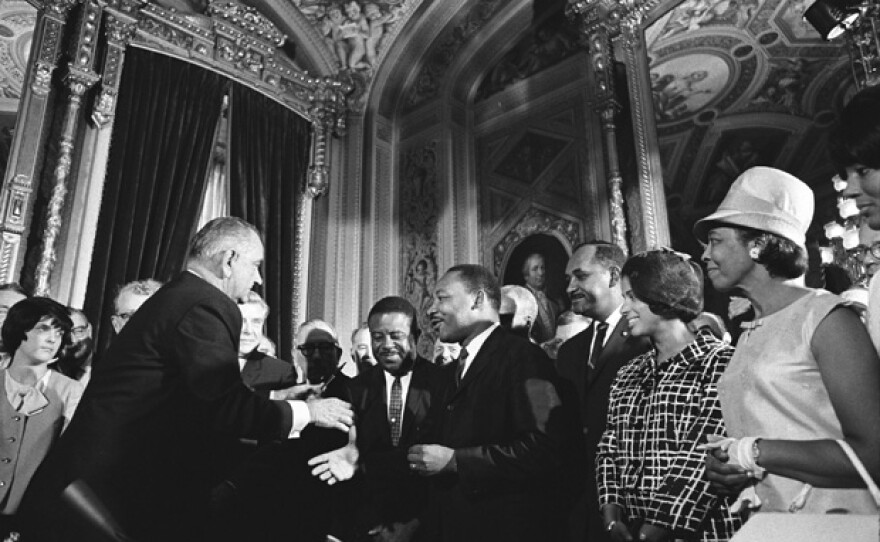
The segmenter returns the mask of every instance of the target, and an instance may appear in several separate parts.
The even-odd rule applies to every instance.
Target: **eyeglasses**
[[[115,315],[117,317],[125,321],[129,320],[133,315],[135,311],[130,311],[132,312],[119,313]]]
[[[863,257],[869,253],[875,260],[880,260],[880,241],[876,241],[869,246],[860,245],[853,250],[857,250],[859,255]]]
[[[313,354],[317,351],[323,354],[332,352],[336,350],[338,346],[332,343],[313,343],[311,344],[306,344],[300,345],[296,347],[302,354],[308,356]]]

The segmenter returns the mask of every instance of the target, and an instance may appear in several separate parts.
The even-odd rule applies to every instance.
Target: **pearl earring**
[[[758,259],[760,255],[760,251],[758,247],[752,247],[749,252],[749,255],[751,259],[756,260]]]

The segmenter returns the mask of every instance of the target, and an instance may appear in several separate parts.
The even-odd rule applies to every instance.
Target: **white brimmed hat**
[[[806,232],[812,220],[815,205],[813,192],[805,183],[792,175],[774,168],[759,166],[746,170],[733,183],[724,199],[714,213],[696,222],[693,229],[695,236],[704,243],[710,230],[714,222],[750,228],[778,235],[804,246]]]

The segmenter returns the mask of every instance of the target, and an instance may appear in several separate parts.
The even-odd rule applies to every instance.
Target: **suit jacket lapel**
[[[477,378],[478,374],[484,370],[491,361],[494,352],[503,341],[504,332],[501,327],[497,327],[490,335],[483,344],[468,368],[460,384],[453,397],[456,396],[473,381]]]
[[[430,399],[424,391],[424,374],[421,365],[427,361],[417,359],[413,368],[406,400],[406,404],[404,408],[403,423],[401,431],[401,442],[410,442],[412,428],[421,420],[425,417],[428,408],[427,401]]]
[[[622,335],[626,328],[626,322],[624,318],[621,318],[611,333],[613,333],[608,339],[603,350],[594,363],[596,367],[591,374],[587,386],[591,386],[597,379],[600,374],[605,370],[608,364],[608,360],[616,357],[620,349],[625,343],[627,338]]]

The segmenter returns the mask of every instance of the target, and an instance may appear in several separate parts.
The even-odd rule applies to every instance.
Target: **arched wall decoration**
[[[438,141],[430,141],[404,153],[402,159],[402,180],[400,192],[400,220],[402,280],[404,295],[417,310],[419,325],[422,331],[418,346],[418,353],[427,359],[432,359],[435,334],[427,315],[427,310],[431,303],[431,294],[439,276],[438,261],[438,227],[440,211],[438,203],[440,192],[440,184],[438,178]]]
[[[509,258],[513,251],[520,242],[531,235],[538,233],[550,235],[560,240],[568,252],[581,241],[580,223],[558,216],[537,208],[531,207],[522,217],[492,249],[493,270],[498,277],[506,267]]]

